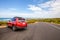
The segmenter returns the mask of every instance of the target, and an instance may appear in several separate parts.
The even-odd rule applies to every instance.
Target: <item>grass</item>
[[[8,23],[5,21],[0,21],[0,26],[5,25]]]
[[[45,19],[33,19],[27,20],[27,23],[31,23],[40,22],[46,22],[53,23],[60,24],[60,18],[49,18]]]

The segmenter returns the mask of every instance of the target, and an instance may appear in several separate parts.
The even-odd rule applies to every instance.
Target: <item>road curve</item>
[[[29,24],[27,30],[18,30],[15,32],[8,28],[6,28],[0,29],[0,40],[60,40],[60,29],[55,27],[59,27],[57,26],[52,24],[46,23],[40,22],[42,23],[39,23]]]

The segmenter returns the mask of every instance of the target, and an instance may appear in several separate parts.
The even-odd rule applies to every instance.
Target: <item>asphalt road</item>
[[[46,23],[40,22],[42,23],[39,23],[29,24],[27,30],[23,30],[22,28],[22,30],[18,30],[15,32],[8,28],[6,28],[0,29],[0,40],[60,40],[60,27],[57,26],[52,24]]]

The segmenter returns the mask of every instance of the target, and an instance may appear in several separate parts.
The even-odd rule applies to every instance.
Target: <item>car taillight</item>
[[[23,24],[25,24],[24,22]]]

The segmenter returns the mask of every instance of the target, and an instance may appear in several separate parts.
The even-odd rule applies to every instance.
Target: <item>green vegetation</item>
[[[60,18],[54,18],[52,19],[45,19],[44,22],[46,22],[55,23],[60,24]]]
[[[60,24],[60,18],[48,18],[44,19],[31,19],[27,20],[27,22],[28,24],[38,22],[46,22],[53,23]],[[8,23],[5,21],[0,21],[0,25],[6,25]]]
[[[5,21],[0,21],[0,27],[2,25],[6,25],[8,23]]]
[[[38,20],[34,19],[29,19],[31,20],[27,20],[28,25],[29,24],[32,23],[34,23]]]
[[[60,18],[47,18],[45,19],[31,19],[26,21],[29,23],[40,22],[46,22],[53,23],[60,24]]]

